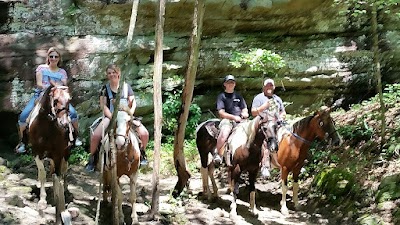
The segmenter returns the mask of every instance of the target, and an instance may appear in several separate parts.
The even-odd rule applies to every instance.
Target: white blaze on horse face
[[[127,131],[127,124],[130,119],[130,117],[127,113],[123,111],[119,111],[117,115],[117,119],[116,138],[116,144],[118,149],[121,149],[124,144],[127,137],[126,135]]]

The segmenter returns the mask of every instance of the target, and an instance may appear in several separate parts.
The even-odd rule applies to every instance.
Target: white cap
[[[265,86],[269,83],[270,83],[274,86],[275,86],[274,81],[271,79],[269,78],[264,81],[264,86]]]

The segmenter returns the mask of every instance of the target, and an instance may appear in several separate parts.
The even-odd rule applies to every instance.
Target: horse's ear
[[[55,87],[51,87],[49,94],[49,96],[53,96],[53,93],[55,89]]]
[[[321,106],[320,111],[321,113],[325,112],[326,113],[330,113],[332,109],[332,108],[325,106]]]

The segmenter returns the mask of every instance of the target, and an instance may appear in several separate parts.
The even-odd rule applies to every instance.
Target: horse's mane
[[[309,116],[307,117],[306,117],[298,121],[293,124],[293,132],[296,133],[300,131],[304,126],[309,124],[311,120],[314,116]]]
[[[246,147],[249,148],[251,143],[254,141],[256,134],[258,126],[257,126],[260,122],[261,118],[262,117],[258,116],[251,120],[248,126],[248,129],[246,133],[248,134],[248,139],[246,143]]]
[[[50,97],[49,95],[51,90],[53,86],[50,86],[46,88],[42,95],[41,97],[40,95],[40,99],[38,103],[38,104],[40,108],[45,108],[45,109],[49,108],[50,110],[49,100],[50,102]]]

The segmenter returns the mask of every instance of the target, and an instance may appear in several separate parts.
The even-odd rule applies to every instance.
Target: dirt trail
[[[273,182],[259,181],[256,186],[257,190],[256,203],[258,210],[258,216],[253,216],[248,210],[248,192],[244,185],[240,189],[238,204],[238,215],[235,221],[229,218],[230,195],[226,194],[226,187],[223,187],[224,179],[219,179],[219,199],[211,203],[200,199],[198,195],[201,190],[201,178],[199,173],[192,174],[189,190],[185,191],[184,196],[174,200],[169,194],[175,185],[177,180],[175,176],[160,179],[160,207],[161,219],[157,221],[146,221],[151,202],[152,172],[150,171],[145,174],[140,174],[137,189],[137,210],[141,224],[241,224],[283,224],[287,225],[296,224],[328,224],[328,220],[317,214],[307,212],[312,209],[300,194],[300,203],[304,206],[298,211],[290,211],[290,216],[285,217],[279,212],[281,195],[279,182]],[[55,209],[52,205],[52,193],[51,182],[46,182],[46,187],[48,206],[42,217],[37,210],[37,204],[39,192],[36,179],[37,173],[36,166],[33,162],[27,166],[8,168],[6,164],[17,157],[10,150],[0,152],[0,173],[0,224],[35,224],[54,224],[54,217]],[[73,220],[73,224],[78,225],[83,224],[87,225],[94,224],[96,213],[99,179],[99,172],[87,174],[82,166],[70,166],[69,173],[67,179],[69,183],[66,198],[69,207],[77,207],[80,211],[79,216]],[[111,224],[111,206],[101,203],[100,224],[107,225]],[[127,203],[128,198],[125,194],[125,203],[123,207],[127,224],[130,224],[130,207]],[[123,193],[129,192],[128,178],[121,178]],[[288,205],[289,209],[294,209],[293,205],[290,201]]]

